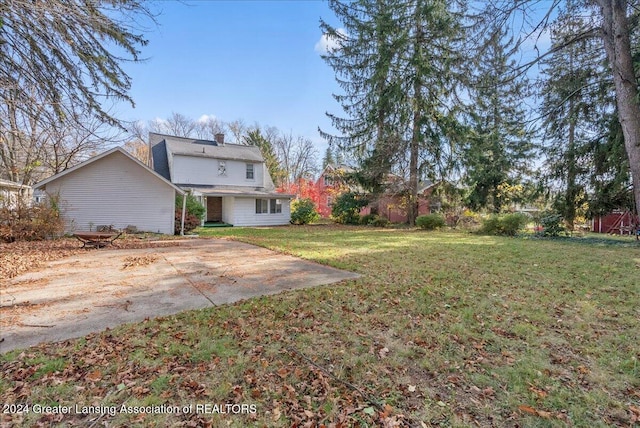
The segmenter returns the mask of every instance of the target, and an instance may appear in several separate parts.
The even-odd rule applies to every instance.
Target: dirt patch
[[[169,315],[186,310],[203,308],[293,289],[315,286],[354,278],[358,275],[303,260],[244,243],[217,239],[167,241],[158,246],[135,249],[116,248],[93,250],[82,250],[69,257],[42,263],[39,269],[0,282],[0,322],[3,340],[0,344],[0,353],[46,341],[57,341],[82,336],[124,323],[141,321],[147,318]]]

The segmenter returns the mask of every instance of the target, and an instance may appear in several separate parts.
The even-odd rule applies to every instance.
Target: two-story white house
[[[282,225],[290,223],[290,202],[293,195],[277,193],[259,148],[255,146],[224,143],[224,134],[217,134],[214,141],[177,137],[153,133],[149,133],[149,147],[150,165],[154,171],[175,185],[199,198],[207,210],[203,222],[222,222],[238,226]]]

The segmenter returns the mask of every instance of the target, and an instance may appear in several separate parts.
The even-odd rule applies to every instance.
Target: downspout
[[[186,214],[186,202],[187,198],[190,193],[190,190],[187,190],[183,196],[183,203],[181,219],[181,230],[180,235],[184,237],[184,226]]]

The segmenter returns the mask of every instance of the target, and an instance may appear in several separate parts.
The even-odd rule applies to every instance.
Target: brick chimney
[[[222,133],[216,133],[214,137],[215,137],[215,140],[218,145],[223,146],[225,145],[224,140],[224,134]]]

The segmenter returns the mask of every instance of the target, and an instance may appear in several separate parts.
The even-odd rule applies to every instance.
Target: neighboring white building
[[[238,226],[282,225],[290,223],[290,202],[293,195],[277,193],[259,148],[255,146],[232,144],[224,144],[224,134],[216,134],[216,141],[202,140],[149,133],[149,146],[150,164],[155,171],[170,182],[200,198],[206,209],[205,222],[222,222]]]
[[[182,190],[169,182],[133,157],[122,148],[116,147],[62,172],[46,179],[35,185],[34,189],[43,191],[50,197],[57,197],[65,224],[65,232],[88,231],[102,225],[112,226],[117,229],[123,229],[129,226],[134,226],[140,231],[156,232],[166,234],[174,234],[176,193],[183,194]]]
[[[15,208],[19,201],[29,204],[31,201],[32,189],[30,186],[11,181],[0,179],[0,207],[5,206],[11,209]]]

